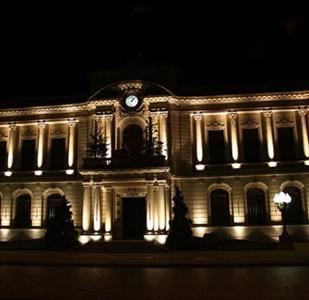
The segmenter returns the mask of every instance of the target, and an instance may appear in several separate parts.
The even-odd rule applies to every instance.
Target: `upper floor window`
[[[0,171],[2,171],[6,170],[7,150],[7,145],[6,141],[0,141]]]
[[[23,140],[22,143],[21,162],[21,169],[24,170],[32,170],[34,169],[35,157],[36,152],[35,145],[35,141],[34,139],[30,139],[28,140]]]
[[[51,161],[50,163],[51,169],[56,170],[61,170],[65,169],[65,138],[55,138],[51,140]]]
[[[295,158],[295,144],[293,131],[293,127],[279,127],[277,133],[278,131],[278,139],[279,155],[279,159],[282,161],[287,161],[294,160]]]
[[[215,163],[213,164],[220,163],[225,163],[225,148],[224,135],[224,131],[222,130],[210,130],[209,132],[208,130],[208,135],[209,155],[209,163]]]
[[[259,138],[258,131],[257,127],[252,129],[243,129],[243,137],[244,157],[244,161],[247,162],[259,162],[260,160],[260,151]]]

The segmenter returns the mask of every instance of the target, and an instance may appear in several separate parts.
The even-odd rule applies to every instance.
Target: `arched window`
[[[301,192],[299,188],[293,186],[289,186],[285,188],[284,188],[283,192],[287,193],[291,196],[292,200],[288,207],[286,214],[286,220],[287,224],[298,224],[303,223],[303,212],[302,205]]]
[[[31,196],[28,194],[23,194],[19,196],[18,196],[16,200],[15,220],[15,224],[14,222],[16,228],[24,228],[31,227]]]
[[[248,224],[251,225],[265,224],[266,223],[266,219],[265,198],[265,194],[263,190],[259,188],[251,188],[247,190],[247,197],[248,219]]]
[[[60,194],[52,194],[48,196],[47,201],[46,219],[46,222],[55,216],[56,209],[60,206],[62,197]]]
[[[124,129],[123,134],[123,149],[127,151],[129,156],[133,156],[141,154],[143,145],[143,131],[141,127],[137,125],[133,124],[129,125]]]
[[[225,226],[230,224],[229,202],[229,196],[228,192],[222,189],[216,189],[211,192],[211,211],[212,225],[219,226]]]

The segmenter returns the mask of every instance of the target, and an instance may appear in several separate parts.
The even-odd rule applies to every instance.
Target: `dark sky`
[[[83,94],[89,94],[89,74],[94,71],[153,65],[175,65],[179,70],[179,81],[182,86],[249,84],[281,82],[309,82],[309,13],[307,7],[296,0],[284,5],[279,1],[250,1],[245,5],[235,4],[235,1],[214,1],[215,5],[208,1],[197,4],[193,1],[188,1],[178,5],[167,5],[168,1],[157,1],[152,4],[145,4],[134,0],[125,5],[116,1],[104,1],[99,5],[92,4],[61,7],[50,6],[41,0],[40,4],[30,8],[27,4],[14,3],[1,9],[0,24],[1,44],[0,69],[1,79],[0,100],[21,98]],[[234,2],[229,5],[224,2]]]

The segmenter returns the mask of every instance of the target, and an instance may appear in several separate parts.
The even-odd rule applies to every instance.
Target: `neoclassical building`
[[[288,192],[293,199],[287,213],[289,228],[293,234],[306,234],[309,208],[309,151],[307,106],[309,102],[309,91],[249,94],[201,96],[178,96],[162,86],[148,81],[127,81],[114,83],[101,89],[89,98],[69,104],[34,106],[11,107],[0,110],[0,222],[0,239],[18,238],[21,233],[33,238],[42,236],[47,222],[53,215],[60,196],[65,195],[72,205],[74,223],[81,232],[84,239],[103,237],[107,241],[114,239],[144,239],[164,242],[172,213],[174,186],[178,186],[183,193],[195,235],[200,236],[213,231],[236,238],[277,238],[281,230],[281,215],[273,201],[274,195],[280,191]]]

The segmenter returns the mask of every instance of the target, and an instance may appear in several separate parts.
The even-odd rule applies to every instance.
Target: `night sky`
[[[21,98],[78,95],[90,95],[89,88],[90,73],[97,71],[142,68],[157,65],[169,65],[177,67],[180,90],[193,90],[203,87],[230,85],[254,85],[283,83],[289,89],[295,82],[309,88],[309,15],[307,7],[294,0],[287,4],[276,1],[277,5],[264,4],[260,1],[250,1],[245,5],[227,4],[223,1],[213,1],[217,4],[208,5],[208,1],[200,1],[204,4],[194,4],[193,0],[177,6],[158,1],[153,4],[144,4],[135,0],[125,5],[117,1],[109,1],[113,4],[59,6],[55,7],[49,6],[45,3],[31,8],[25,4],[14,4],[2,8],[0,21],[1,47],[1,82],[0,97],[2,101]]]

